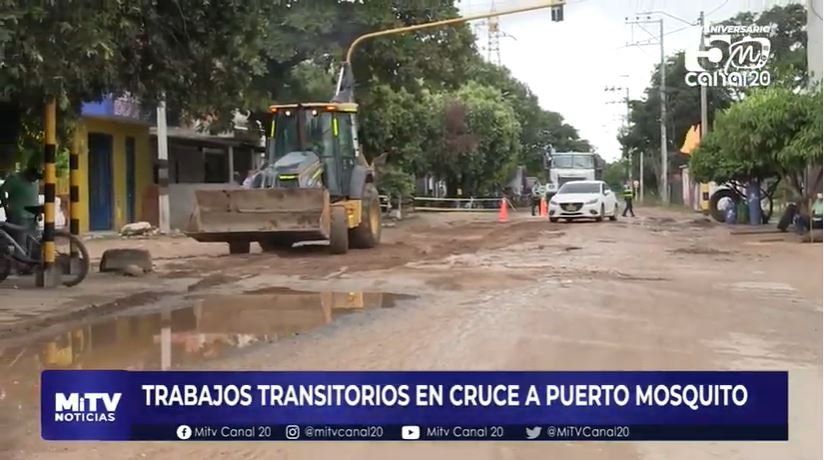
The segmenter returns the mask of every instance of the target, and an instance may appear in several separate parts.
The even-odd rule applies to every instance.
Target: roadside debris
[[[118,272],[132,276],[139,276],[153,270],[153,265],[151,255],[148,250],[143,249],[123,248],[105,250],[101,259],[99,272]],[[140,271],[141,275],[135,274]]]
[[[146,235],[156,231],[149,222],[141,221],[143,222],[139,222],[131,223],[124,225],[121,229],[120,234],[125,237]]]

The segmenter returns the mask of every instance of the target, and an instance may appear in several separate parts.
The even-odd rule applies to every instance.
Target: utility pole
[[[488,40],[487,47],[487,56],[488,60],[498,66],[501,65],[500,40],[501,35],[498,17],[492,16],[487,21],[487,36]],[[492,0],[490,12],[494,13],[496,11],[495,6],[495,1]]]
[[[643,202],[644,198],[644,161],[645,151],[641,151],[639,154],[639,202]]]
[[[164,99],[159,102],[157,106],[157,120],[156,125],[157,149],[158,185],[158,221],[160,232],[167,234],[170,232],[170,211],[168,189],[169,182],[168,163],[167,128],[167,124],[165,94]]]
[[[660,83],[659,88],[660,110],[660,157],[661,169],[659,179],[659,192],[662,203],[666,204],[669,202],[668,177],[668,162],[667,133],[666,122],[667,118],[666,99],[666,58],[664,44],[664,32],[663,19],[652,20],[649,15],[645,18],[636,17],[634,21],[627,20],[626,23],[639,25],[650,24],[657,24],[659,29],[657,40],[660,52]],[[654,36],[651,32],[647,33]],[[642,185],[643,183],[643,174],[642,176]]]
[[[661,164],[660,193],[661,199],[664,204],[669,204],[668,169],[667,135],[666,122],[667,118],[666,101],[666,60],[664,44],[664,40],[663,19],[659,19],[659,33],[660,57],[661,61],[660,68],[660,108],[661,154]]]
[[[630,91],[629,87],[614,87],[606,87],[604,91],[608,92],[625,91],[625,97],[619,100],[608,102],[608,104],[625,104],[626,110],[624,129],[627,134],[631,128],[630,119],[631,110],[630,101]],[[626,151],[626,157],[628,161],[628,179],[632,184],[633,178],[633,173],[632,156],[628,148]],[[622,75],[622,77],[628,78],[628,75]]]
[[[704,85],[700,85],[700,96],[701,118],[700,138],[703,139],[710,129],[708,121],[708,99],[707,86]],[[700,49],[702,52],[705,48],[705,18],[704,13],[702,10],[699,17],[699,22],[701,29]]]

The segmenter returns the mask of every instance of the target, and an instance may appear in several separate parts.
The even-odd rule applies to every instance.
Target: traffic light
[[[561,22],[563,21],[564,13],[564,6],[562,5],[559,5],[551,7],[551,18],[553,22]]]

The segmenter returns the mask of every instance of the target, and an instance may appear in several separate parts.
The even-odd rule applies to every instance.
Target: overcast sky
[[[567,0],[564,22],[551,22],[549,9],[500,17],[500,30],[513,38],[502,37],[500,41],[501,61],[519,79],[529,85],[544,108],[561,113],[567,121],[578,129],[582,137],[588,139],[605,159],[612,160],[620,157],[620,144],[615,140],[626,111],[626,105],[610,103],[624,99],[626,92],[604,92],[605,86],[621,86],[630,88],[630,99],[640,98],[650,79],[653,68],[660,60],[660,49],[657,43],[658,25],[627,25],[625,17],[633,20],[640,12],[663,11],[684,20],[654,14],[653,19],[664,18],[664,46],[667,54],[690,47],[698,47],[701,29],[684,23],[695,23],[701,11],[705,11],[708,23],[722,21],[742,11],[761,11],[772,6],[798,2],[791,0]],[[491,9],[492,0],[461,0],[460,5],[464,15],[486,12]],[[494,0],[496,10],[541,4],[543,0]],[[488,38],[484,22],[473,22],[479,49],[485,57]],[[626,46],[639,41],[655,42],[647,46]]]

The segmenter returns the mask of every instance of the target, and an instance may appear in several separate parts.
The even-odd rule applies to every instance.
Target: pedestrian
[[[39,186],[38,182],[42,177],[40,171],[31,164],[23,170],[9,176],[0,187],[0,204],[5,210],[7,220],[10,224],[21,226],[30,231],[35,231],[37,224],[37,216],[25,209],[26,207],[39,206]],[[9,231],[19,244],[25,250],[26,232]]]
[[[530,191],[531,215],[536,217],[536,209],[540,202],[540,197],[544,192],[543,187],[540,183],[536,182],[535,183]]]
[[[629,183],[624,185],[623,196],[625,203],[625,208],[622,214],[622,217],[626,217],[628,211],[632,217],[636,217],[635,216],[633,208],[633,204],[634,192],[631,184]]]

